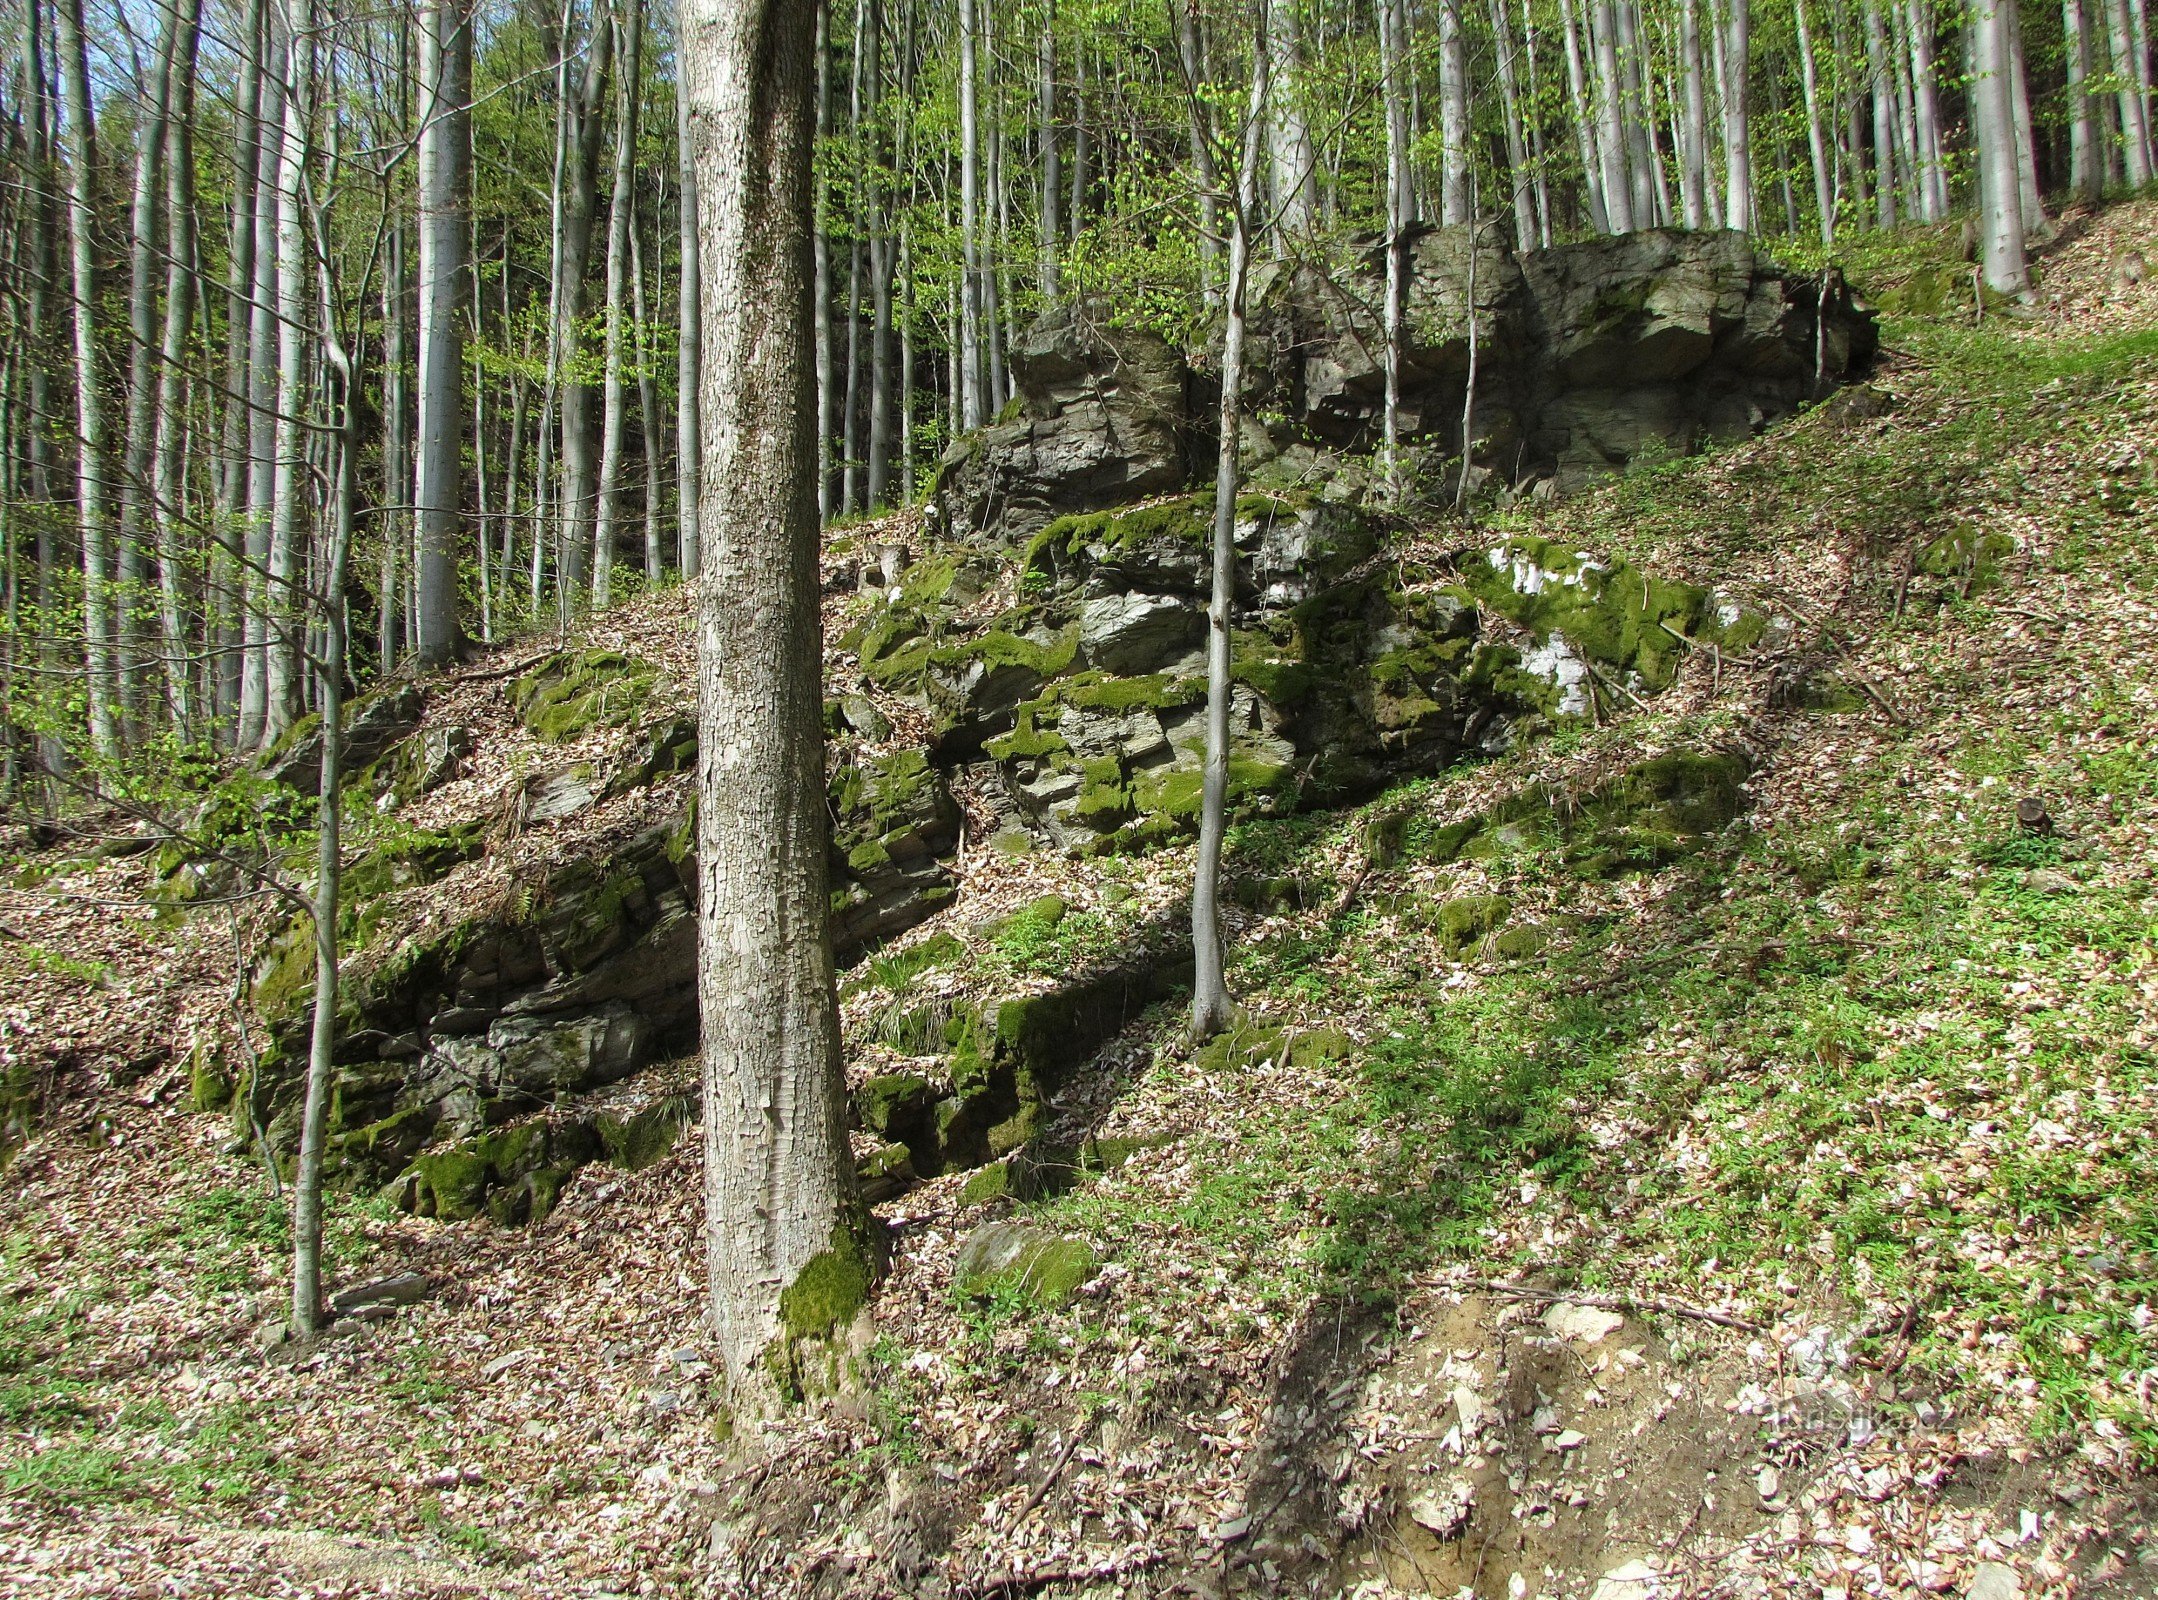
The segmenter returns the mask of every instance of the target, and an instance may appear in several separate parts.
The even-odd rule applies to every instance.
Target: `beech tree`
[[[706,544],[699,608],[699,958],[710,1298],[722,1356],[737,1392],[752,1391],[788,1364],[850,1320],[867,1293],[871,1264],[844,1125],[844,1087],[828,916],[811,283],[814,16],[792,0],[682,0],[682,64],[699,206],[699,276],[703,287],[701,536]]]

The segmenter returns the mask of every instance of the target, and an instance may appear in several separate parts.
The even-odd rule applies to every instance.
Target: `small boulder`
[[[1086,1243],[1016,1222],[995,1221],[977,1228],[962,1247],[954,1271],[954,1283],[961,1288],[987,1294],[1011,1286],[1038,1304],[1053,1307],[1069,1303],[1096,1269],[1095,1253]]]

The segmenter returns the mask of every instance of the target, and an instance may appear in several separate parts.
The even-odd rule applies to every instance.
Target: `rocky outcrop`
[[[378,1182],[432,1139],[470,1137],[505,1120],[609,1084],[693,1043],[696,1017],[696,939],[693,817],[686,815],[632,835],[429,932],[386,949],[359,949],[342,993],[333,1118],[334,1162]],[[957,843],[959,817],[943,776],[914,750],[840,768],[833,780],[833,945],[842,961],[926,918],[953,893],[945,861]],[[307,928],[298,924],[263,958],[253,996],[273,1035],[264,1083],[245,1088],[276,1147],[290,1150],[297,1133],[299,1070],[312,1001],[313,953]],[[480,848],[476,833],[398,846],[395,862],[367,857],[351,868],[348,926],[363,945],[373,898],[439,875]]]
[[[933,502],[949,526],[1019,537],[1062,515],[1113,506],[1176,490],[1187,481],[1192,378],[1179,354],[1155,334],[1110,326],[1102,307],[1069,303],[1037,324],[1012,352],[1012,368],[1022,396],[1017,412],[956,443],[943,462]]]
[[[1567,490],[1648,453],[1687,454],[1708,440],[1740,438],[1834,389],[1869,359],[1878,342],[1875,322],[1834,272],[1810,278],[1779,269],[1739,233],[1651,230],[1515,254],[1494,224],[1422,232],[1411,241],[1402,382],[1401,434],[1432,458],[1461,457],[1466,420],[1473,459],[1510,487],[1546,479]],[[1260,320],[1265,362],[1251,386],[1255,405],[1287,420],[1256,442],[1261,453],[1282,452],[1277,478],[1326,449],[1368,452],[1377,445],[1383,417],[1383,260],[1374,258],[1346,282],[1322,285],[1310,273],[1286,277],[1270,289]],[[1472,353],[1477,393],[1468,406]]]
[[[1494,222],[1478,228],[1423,229],[1409,240],[1399,424],[1411,486],[1451,493],[1467,427],[1476,482],[1520,491],[1542,483],[1564,491],[1646,455],[1690,453],[1709,440],[1739,438],[1831,392],[1866,364],[1878,342],[1874,318],[1833,271],[1814,278],[1776,267],[1742,233],[1653,230],[1516,253]],[[1105,509],[1178,488],[1211,472],[1209,376],[1152,335],[1111,328],[1105,307],[1068,306],[1013,352],[1020,413],[953,447],[934,500],[946,527],[1013,540],[1068,514]],[[1368,459],[1381,440],[1384,392],[1384,258],[1375,245],[1344,271],[1268,267],[1255,274],[1245,447],[1255,487],[1359,501],[1374,484]]]

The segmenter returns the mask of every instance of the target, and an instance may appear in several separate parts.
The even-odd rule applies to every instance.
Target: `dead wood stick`
[[[1739,1331],[1760,1332],[1760,1325],[1728,1314],[1673,1301],[1628,1295],[1600,1295],[1551,1291],[1495,1280],[1468,1280],[1460,1284],[1433,1286],[1466,1288],[1550,1302],[1566,1302],[1601,1309],[1672,1315],[1706,1322]]]
[[[1094,1417],[1083,1414],[1076,1424],[1069,1438],[1041,1482],[1020,1509],[1010,1526],[1015,1531],[1039,1507],[1086,1436],[1092,1432]]]
[[[488,681],[516,675],[557,653],[556,649],[548,649],[502,667],[478,669],[451,674],[448,680],[453,683],[467,683]]]

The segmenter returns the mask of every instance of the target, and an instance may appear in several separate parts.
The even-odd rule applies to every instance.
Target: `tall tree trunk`
[[[1212,524],[1211,585],[1207,629],[1206,747],[1192,905],[1195,969],[1190,1028],[1193,1038],[1206,1039],[1229,1025],[1235,1015],[1225,976],[1225,943],[1220,904],[1220,870],[1226,828],[1231,732],[1231,631],[1236,569],[1235,534],[1242,426],[1243,349],[1246,331],[1246,295],[1261,135],[1271,96],[1264,52],[1256,49],[1236,186],[1231,206],[1215,493]]]
[[[682,0],[684,76],[693,99],[707,305],[705,524],[712,541],[699,608],[699,915],[708,1261],[713,1320],[725,1369],[738,1394],[805,1382],[865,1300],[873,1266],[844,1126],[845,1098],[827,905],[827,847],[809,291],[814,37],[810,10],[787,0]]]
[[[307,255],[301,217],[309,158],[310,117],[317,44],[313,0],[282,0],[288,39],[286,85],[276,184],[276,374],[271,513],[267,562],[268,606],[263,739],[273,744],[300,715],[305,617],[301,609],[303,504],[309,480],[310,431],[302,425],[308,402],[307,360],[312,312],[307,286]]]
[[[1466,39],[1458,0],[1438,0],[1439,65],[1441,136],[1440,220],[1443,226],[1459,226],[1471,221],[1472,166],[1469,67]],[[1270,87],[1270,95],[1280,95],[1279,84]]]
[[[269,580],[270,536],[275,496],[278,347],[278,190],[291,44],[282,0],[270,0],[270,69],[264,87],[255,194],[248,389],[250,412],[248,514],[244,547],[246,582],[242,613],[243,650],[236,746],[244,751],[258,748],[264,738],[271,641]]]
[[[818,465],[818,500],[820,520],[829,522],[835,513],[833,446],[837,411],[834,386],[835,342],[831,320],[831,183],[820,162],[815,184],[815,226],[813,238],[814,330],[816,353],[816,454]],[[817,0],[815,35],[816,79],[816,135],[820,145],[832,136],[830,76],[829,0]]]
[[[624,431],[624,318],[632,227],[638,103],[641,95],[641,19],[643,0],[622,0],[617,17],[619,70],[616,76],[616,149],[609,213],[604,322],[601,447],[593,527],[592,604],[595,610],[609,604],[620,510],[620,479]]]
[[[958,0],[960,39],[959,115],[960,119],[960,216],[962,259],[960,353],[962,426],[970,430],[981,426],[986,419],[982,258],[980,239],[979,119],[977,101],[978,7],[982,0]]]
[[[1572,0],[1559,0],[1568,84],[1573,115],[1570,119],[1575,133],[1591,227],[1597,232],[1607,234],[1622,231],[1614,222],[1606,200],[1600,121],[1592,115],[1583,64],[1583,54]]]
[[[1403,81],[1407,65],[1403,10],[1409,0],[1379,0],[1376,7],[1381,71],[1381,91],[1387,137],[1386,230],[1387,268],[1383,329],[1384,406],[1382,416],[1382,470],[1389,498],[1398,502],[1402,488],[1399,452],[1399,429],[1408,227],[1413,219],[1414,194],[1407,101]]]
[[[661,476],[659,465],[661,418],[648,331],[651,327],[641,237],[633,216],[630,234],[630,273],[640,429],[645,480],[643,538],[644,571],[648,585],[656,586],[665,579],[665,560],[661,507]]]
[[[1302,236],[1311,230],[1316,190],[1312,141],[1301,101],[1303,80],[1301,25],[1296,0],[1264,0],[1267,68],[1272,88],[1268,118],[1269,198],[1275,226],[1280,236]],[[1439,0],[1443,10],[1450,14],[1456,0]]]
[[[160,356],[151,496],[159,553],[159,608],[172,717],[176,733],[185,742],[194,732],[195,709],[188,666],[191,649],[186,613],[186,553],[182,545],[188,345],[194,314],[196,245],[195,230],[194,104],[201,0],[172,0],[172,22],[180,37],[168,67],[173,79],[166,154],[168,251],[166,270],[166,306]]]
[[[243,525],[248,505],[251,417],[248,401],[255,235],[254,221],[261,129],[259,118],[269,51],[267,0],[249,0],[244,36],[236,69],[233,133],[236,141],[228,214],[224,391],[216,523],[218,548],[208,585],[216,688],[214,714],[220,736],[230,741],[239,705],[243,604],[247,589]]]
[[[1041,184],[1038,217],[1039,286],[1044,306],[1054,309],[1060,296],[1059,267],[1061,181],[1056,119],[1056,0],[1044,0],[1037,46],[1037,134]]]
[[[1617,29],[1618,65],[1624,136],[1626,140],[1633,216],[1638,227],[1657,226],[1667,220],[1668,200],[1662,189],[1660,166],[1653,145],[1653,114],[1648,97],[1647,79],[1642,71],[1643,52],[1640,31],[1636,26],[1635,0],[1617,0],[1612,12]]]
[[[2062,0],[2066,87],[2070,152],[2070,187],[2081,198],[2094,204],[2102,194],[2104,165],[2100,155],[2098,124],[2093,99],[2086,86],[2092,71],[2092,54],[2083,0]]]
[[[680,255],[677,309],[678,362],[676,408],[677,564],[686,581],[701,570],[700,490],[702,461],[699,387],[702,311],[698,258],[699,197],[691,134],[689,99],[676,84],[679,181],[677,198]]]
[[[1803,98],[1819,228],[1824,248],[1834,248],[1836,203],[1833,168],[1825,138],[1814,52],[1803,0],[1794,0],[1796,33],[1800,56]]]
[[[586,278],[598,206],[598,166],[604,130],[603,107],[610,83],[613,32],[602,17],[595,17],[592,38],[572,110],[568,188],[561,251],[561,329],[571,357],[579,353],[587,298]],[[578,611],[585,599],[588,552],[592,549],[598,454],[593,412],[594,389],[566,356],[561,391],[561,464],[557,588],[564,623]]]
[[[377,630],[380,673],[390,673],[404,653],[406,615],[402,602],[405,579],[403,555],[407,547],[407,505],[415,482],[407,448],[412,439],[406,379],[406,291],[404,226],[394,221],[387,232],[384,254],[382,384],[382,509],[377,521],[383,535],[380,561]]]
[[[2048,225],[2039,188],[2035,130],[2029,99],[2020,20],[2020,5],[2010,0],[2006,9],[2009,37],[2011,102],[2014,115],[2015,145],[2020,206],[2026,232],[2038,231]]]
[[[414,649],[423,667],[437,668],[456,658],[460,640],[457,558],[463,523],[464,351],[463,291],[470,269],[468,235],[471,177],[468,162],[473,17],[466,0],[426,0],[419,17],[420,109],[419,132],[417,458],[416,462],[417,606],[413,619]]]
[[[1591,0],[1583,6],[1592,23],[1596,88],[1597,142],[1601,167],[1603,197],[1611,231],[1620,234],[1631,232],[1645,220],[1634,215],[1632,181],[1628,168],[1620,88],[1621,81],[1617,53],[1615,8],[1612,0]]]
[[[1750,44],[1750,0],[1729,0],[1729,14],[1724,109],[1724,135],[1726,171],[1725,223],[1731,229],[1750,232],[1755,226],[1749,112]]]
[[[1524,135],[1514,63],[1514,43],[1501,0],[1490,0],[1489,9],[1496,51],[1508,165],[1509,184],[1519,248],[1533,248],[1537,238],[1527,142]]]
[[[1920,164],[1920,191],[1923,201],[1921,216],[1931,223],[1947,217],[1950,201],[1941,136],[1941,119],[1938,105],[1932,17],[1925,0],[1906,0],[1905,10],[1911,62],[1914,113]]]
[[[56,0],[56,22],[68,171],[67,208],[71,254],[77,430],[76,517],[83,563],[86,684],[93,750],[106,761],[119,757],[121,741],[118,689],[114,673],[109,503],[107,494],[104,389],[98,358],[98,280],[94,231],[96,144],[80,0]]]
[[[358,376],[335,334],[335,311],[325,267],[318,315],[322,318],[324,365],[328,368],[338,421],[330,441],[330,542],[315,586],[324,597],[317,695],[321,744],[317,853],[312,922],[317,962],[309,1055],[294,1176],[293,1215],[294,1244],[293,1327],[300,1339],[311,1339],[318,1331],[321,1315],[322,1181],[340,987],[339,929],[342,883],[343,694],[350,622],[343,601],[356,504],[356,458],[359,449]],[[316,229],[326,232],[318,215]]]
[[[142,619],[149,599],[147,579],[152,519],[149,504],[157,422],[159,324],[157,301],[159,256],[167,251],[159,227],[174,62],[181,33],[176,0],[157,0],[160,30],[142,125],[138,128],[129,223],[128,375],[122,460],[118,486],[118,668],[123,722],[140,739],[145,653]]]
[[[1985,285],[1998,294],[2023,294],[2029,287],[2016,150],[2016,131],[2010,75],[2013,69],[2008,8],[2014,0],[1977,0],[1972,20],[1975,79],[1972,89],[1974,135],[1979,163]]]
[[[1707,225],[1707,153],[1709,141],[1697,7],[1698,0],[1681,0],[1679,48],[1683,103],[1682,136],[1680,156],[1681,196],[1685,227],[1696,230]]]
[[[1197,87],[1206,74],[1204,33],[1196,6],[1175,7],[1180,70],[1186,86],[1185,105],[1189,151],[1197,197],[1200,270],[1203,302],[1210,308],[1219,304],[1217,195],[1218,179],[1212,144],[1205,131]],[[1075,143],[1074,217],[1080,203],[1081,189],[1076,174],[1084,162],[1083,143]],[[1082,68],[1085,60],[1083,47],[1077,55]],[[1383,6],[1396,0],[1379,0]]]
[[[2153,178],[2149,103],[2139,88],[2133,24],[2126,0],[2106,0],[2108,29],[2112,70],[2120,84],[2116,101],[2122,129],[2123,170],[2128,187],[2140,189]]]

